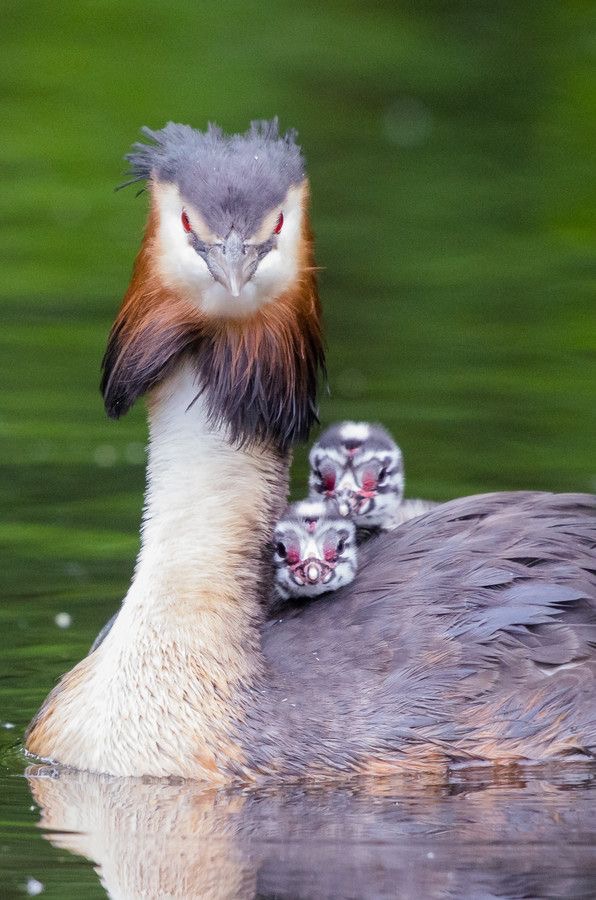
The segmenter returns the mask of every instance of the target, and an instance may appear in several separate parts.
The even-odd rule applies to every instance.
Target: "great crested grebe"
[[[379,425],[363,422],[345,421],[328,426],[309,452],[309,489],[311,497],[330,501],[337,505],[340,515],[350,518],[364,535],[377,531],[392,530],[400,524],[424,513],[436,506],[435,502],[418,499],[404,500],[405,478],[403,456],[400,448],[386,429]]]
[[[66,674],[49,695],[28,730],[25,747],[34,755],[82,769],[125,776],[183,776],[213,781],[389,775],[405,770],[444,770],[451,762],[532,760],[592,752],[596,742],[596,704],[594,700],[596,573],[594,499],[588,495],[496,494],[454,500],[362,546],[357,579],[329,597],[264,621],[266,598],[272,584],[271,533],[286,503],[290,445],[306,436],[315,416],[317,375],[323,355],[303,159],[292,133],[280,136],[275,122],[253,124],[246,134],[227,137],[213,126],[203,133],[172,123],[131,152],[133,179],[147,179],[152,207],[131,282],[104,357],[103,392],[108,413],[117,418],[146,393],[149,413],[149,456],[141,548],[132,583],[112,628],[98,647]]]
[[[290,505],[276,525],[273,538],[274,590],[277,599],[285,600],[289,598],[304,599],[314,598],[348,584],[354,579],[357,568],[356,529],[352,522],[342,517],[333,505],[319,500],[303,500]]]

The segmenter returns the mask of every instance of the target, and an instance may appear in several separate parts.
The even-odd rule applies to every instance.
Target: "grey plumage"
[[[258,229],[265,214],[282,202],[290,187],[300,184],[305,177],[304,160],[293,130],[280,135],[278,119],[267,121],[253,121],[244,134],[225,135],[220,128],[210,123],[205,133],[186,125],[171,122],[159,130],[141,129],[153,144],[135,143],[126,158],[131,166],[131,177],[127,184],[148,179],[154,173],[160,181],[176,183],[183,198],[197,208],[214,234],[226,236],[233,227],[246,238]]]
[[[591,496],[523,493],[483,495],[452,501],[371,540],[360,549],[358,579],[330,595],[324,604],[290,607],[264,629],[263,641],[270,674],[266,690],[246,726],[259,732],[244,736],[257,765],[267,769],[271,752],[285,773],[366,770],[367,765],[422,763],[438,751],[446,760],[538,758],[596,752],[596,708],[594,697],[596,626],[596,502]]]

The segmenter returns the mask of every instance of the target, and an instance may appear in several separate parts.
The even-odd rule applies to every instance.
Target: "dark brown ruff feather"
[[[233,443],[264,441],[284,451],[296,441],[305,440],[317,416],[316,396],[319,372],[324,372],[324,354],[311,234],[307,224],[303,231],[299,273],[295,284],[281,296],[268,303],[248,319],[210,319],[186,298],[163,285],[155,263],[157,211],[152,207],[142,246],[135,263],[132,279],[118,316],[112,328],[103,362],[102,392],[108,414],[115,419],[126,413],[136,400],[159,382],[183,354],[191,356],[197,371],[197,393],[204,396],[214,424],[227,424]]]

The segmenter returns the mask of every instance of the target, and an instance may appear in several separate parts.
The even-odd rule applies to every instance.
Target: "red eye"
[[[336,481],[335,472],[325,473],[323,476],[323,486],[325,491],[329,492],[333,492],[335,488]]]
[[[273,233],[277,235],[281,232],[283,226],[284,220],[283,212],[280,212],[277,222],[273,230]]]
[[[375,490],[377,486],[377,480],[373,474],[368,472],[364,474],[362,481],[362,489],[366,492],[371,492]]]
[[[187,213],[183,209],[181,216],[181,220],[184,230],[188,233],[192,232],[192,227]]]

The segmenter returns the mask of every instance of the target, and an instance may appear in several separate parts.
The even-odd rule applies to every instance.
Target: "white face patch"
[[[296,516],[306,518],[319,518],[326,515],[326,506],[323,501],[307,499],[308,500],[299,501],[294,504],[292,508]]]
[[[205,261],[190,243],[181,221],[182,210],[186,211],[193,229],[200,240],[207,244],[221,243],[227,235],[212,235],[196,209],[182,199],[175,184],[154,182],[153,189],[159,217],[157,236],[158,269],[166,286],[182,293],[202,311],[208,315],[232,318],[242,318],[252,314],[265,304],[273,301],[287,290],[297,278],[302,230],[306,185],[291,188],[282,204],[266,216],[263,224],[256,234],[245,241],[246,245],[263,242],[268,237],[264,233],[270,224],[272,234],[280,212],[283,212],[283,225],[273,247],[259,262],[255,272],[242,289],[239,296],[235,297],[221,284],[214,279]]]
[[[366,423],[346,422],[341,426],[340,433],[342,440],[352,440],[362,442],[366,441],[370,435],[370,426]]]

